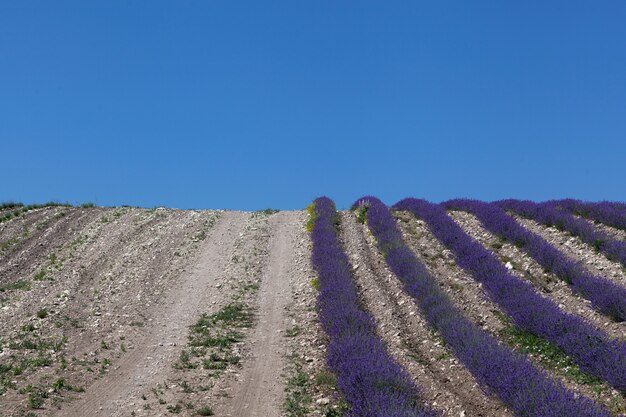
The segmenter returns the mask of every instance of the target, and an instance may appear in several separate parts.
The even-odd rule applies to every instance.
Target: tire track
[[[185,345],[189,326],[205,308],[210,301],[211,292],[218,277],[222,274],[237,237],[242,229],[247,214],[239,212],[225,212],[211,231],[201,255],[192,269],[182,277],[180,285],[172,291],[162,304],[161,311],[153,316],[158,322],[137,345],[136,349],[124,356],[116,365],[116,369],[92,385],[81,399],[70,405],[55,415],[62,416],[86,416],[99,414],[111,416],[128,415],[134,406],[131,400],[138,396],[144,387],[154,385],[163,380],[179,353],[179,346]]]
[[[237,417],[279,417],[281,413],[282,400],[284,393],[284,379],[282,375],[285,363],[286,346],[283,335],[289,323],[285,310],[291,299],[291,283],[296,277],[294,265],[296,256],[296,236],[300,235],[298,230],[304,227],[300,220],[301,212],[278,212],[270,221],[272,236],[270,240],[270,253],[258,295],[257,323],[249,339],[251,345],[250,360],[245,364],[239,380],[232,389],[232,397],[226,406],[215,414]]]

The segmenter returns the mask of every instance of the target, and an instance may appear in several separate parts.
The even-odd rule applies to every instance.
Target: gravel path
[[[136,348],[123,357],[116,365],[116,369],[92,385],[83,397],[57,414],[58,416],[97,415],[117,416],[129,414],[139,400],[136,396],[143,386],[153,385],[163,380],[179,353],[179,346],[184,344],[187,338],[188,328],[211,300],[211,291],[215,280],[221,274],[246,215],[238,212],[225,212],[211,231],[195,267],[181,277],[180,285],[167,295],[161,307],[161,311],[154,315],[160,319],[146,335],[144,340],[136,344]]]
[[[237,417],[251,417],[255,416],[276,417],[281,415],[282,402],[284,390],[284,380],[282,373],[285,366],[285,344],[283,336],[290,322],[286,316],[285,309],[291,298],[291,284],[293,280],[307,279],[292,272],[299,270],[293,267],[296,256],[296,243],[295,238],[303,227],[300,212],[280,212],[272,217],[270,221],[271,231],[269,259],[264,271],[258,296],[258,303],[256,315],[258,321],[250,337],[251,354],[246,362],[238,380],[232,390],[232,397],[224,410],[217,410],[216,414]]]

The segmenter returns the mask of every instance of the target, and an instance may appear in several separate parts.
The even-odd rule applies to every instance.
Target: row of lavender
[[[477,281],[482,283],[485,290],[492,300],[509,315],[515,324],[522,329],[544,338],[560,348],[585,372],[606,381],[621,392],[626,392],[626,343],[612,339],[579,317],[564,313],[555,303],[543,297],[528,283],[510,273],[496,256],[466,234],[446,212],[444,207],[423,200],[407,199],[396,204],[393,208],[409,211],[426,222],[430,229],[441,242],[453,252],[458,265],[470,272]]]
[[[548,377],[546,373],[536,368],[525,358],[501,344],[489,334],[465,318],[404,241],[388,208],[379,200],[373,197],[362,197],[354,206],[367,209],[366,215],[367,223],[389,267],[401,281],[406,292],[413,297],[430,326],[437,331],[456,356],[486,390],[495,394],[518,416],[591,416],[608,415],[608,413],[588,399],[576,395]]]
[[[573,290],[577,292],[590,301],[597,310],[617,321],[626,321],[626,288],[622,287],[603,277],[594,276],[583,267],[569,258],[538,235],[529,231],[503,210],[499,205],[475,200],[459,199],[442,203],[448,209],[467,211],[476,216],[487,230],[522,249],[547,271],[551,272],[572,286]],[[571,215],[560,212],[559,216],[566,217]],[[509,201],[508,206],[513,204]]]
[[[578,200],[568,199],[551,201],[550,204],[568,211],[579,216],[605,224],[626,231],[626,203],[604,201],[600,202],[585,202]]]
[[[487,391],[494,393],[518,415],[529,416],[606,416],[610,414],[591,401],[570,392],[536,368],[526,359],[500,344],[489,335],[464,318],[404,242],[387,207],[374,197],[359,199],[358,204],[368,203],[367,221],[390,267],[403,283],[406,291],[414,298],[431,326],[440,333],[458,357]],[[433,411],[421,405],[419,390],[412,384],[408,375],[390,359],[383,344],[376,335],[373,319],[362,309],[352,279],[350,264],[337,239],[335,206],[328,198],[320,198],[314,202],[313,252],[312,259],[320,281],[319,310],[321,322],[330,339],[328,351],[328,363],[337,375],[338,385],[352,408],[351,415],[372,416],[401,416],[434,415]]]
[[[336,211],[334,203],[328,198],[322,197],[314,200],[311,213],[313,225],[311,232],[311,238],[313,243],[312,256],[312,263],[318,275],[319,283],[318,307],[321,325],[329,337],[327,356],[328,365],[336,375],[337,383],[350,407],[350,414],[355,417],[383,417],[436,416],[434,412],[422,403],[419,390],[412,382],[410,376],[396,363],[390,358],[383,342],[376,336],[374,319],[361,308],[351,272],[350,263],[338,240],[336,225]]]
[[[526,200],[503,200],[495,203],[497,205],[507,210],[510,210],[522,216],[536,221],[541,224],[548,226],[554,226],[571,234],[578,237],[586,243],[591,245],[610,259],[618,261],[624,266],[626,266],[626,242],[612,238],[609,234],[598,230],[591,224],[583,219],[575,217],[559,207],[573,207],[565,203],[560,203],[557,201],[552,201],[541,203],[537,203]],[[619,214],[619,203],[612,203],[613,214]],[[606,212],[607,206],[604,207]]]

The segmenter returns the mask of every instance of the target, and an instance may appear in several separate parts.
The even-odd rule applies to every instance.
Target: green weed
[[[196,410],[196,415],[201,416],[213,416],[214,414],[213,410],[208,406],[202,406]]]
[[[27,291],[31,289],[31,284],[29,281],[23,280],[18,280],[18,281],[2,287],[0,287],[0,292],[4,292],[8,290],[22,290]]]
[[[42,281],[44,280],[46,276],[46,272],[43,270],[39,270],[33,277],[33,279],[36,281]]]
[[[254,214],[271,215],[279,212],[281,211],[277,209],[268,208],[261,210],[259,210],[255,211]]]

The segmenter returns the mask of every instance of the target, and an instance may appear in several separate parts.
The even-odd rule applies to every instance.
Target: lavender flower
[[[611,339],[604,333],[578,317],[564,313],[551,301],[540,296],[531,285],[509,273],[505,266],[490,252],[469,236],[448,216],[443,207],[422,200],[412,199],[404,199],[393,207],[399,210],[408,210],[416,216],[423,219],[437,238],[454,253],[457,264],[471,273],[476,280],[482,284],[489,297],[503,309],[520,328],[544,338],[560,348],[585,372],[603,379],[621,392],[626,393],[626,343]]]
[[[492,233],[514,244],[526,252],[543,267],[571,285],[574,290],[592,302],[593,307],[617,321],[626,321],[626,289],[602,277],[594,276],[587,271],[580,265],[569,258],[538,235],[529,231],[511,217],[502,209],[496,205],[475,200],[465,200],[459,199],[442,203],[445,208],[463,210],[472,213],[480,220],[484,227]]]
[[[609,416],[608,412],[587,398],[579,397],[548,377],[546,373],[537,369],[525,358],[499,343],[490,335],[465,318],[453,304],[424,266],[406,245],[387,207],[375,197],[363,197],[355,202],[355,207],[367,205],[367,223],[374,236],[390,268],[403,284],[405,291],[415,299],[423,315],[431,326],[438,332],[457,357],[487,391],[495,393],[517,416]]]
[[[582,241],[589,244],[612,260],[619,261],[622,265],[626,266],[626,242],[621,241],[614,239],[609,235],[603,232],[597,230],[590,224],[583,219],[579,219],[568,213],[557,209],[552,203],[537,203],[526,200],[503,200],[495,203],[506,210],[511,210],[523,216],[534,220],[541,224],[548,226],[554,226],[560,230],[564,230],[575,236],[580,237]]]
[[[314,220],[311,236],[313,241],[312,262],[318,275],[320,286],[318,300],[319,315],[322,326],[329,337],[327,360],[329,366],[337,376],[337,384],[351,408],[350,415],[356,417],[433,417],[438,415],[425,405],[419,390],[413,383],[408,373],[390,358],[384,344],[376,334],[374,320],[361,307],[351,273],[349,261],[337,238],[335,204],[325,196],[314,200],[313,212]]]

